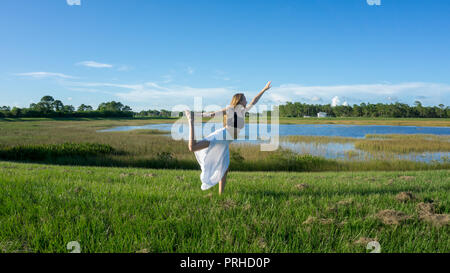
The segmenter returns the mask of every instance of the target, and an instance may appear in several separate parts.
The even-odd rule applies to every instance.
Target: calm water
[[[423,134],[446,135],[450,136],[450,127],[429,127],[407,126],[364,125],[347,125],[325,124],[310,125],[302,124],[281,124],[279,127],[279,136],[295,135],[312,136],[336,136],[341,137],[364,138],[366,134]],[[441,162],[450,158],[450,152],[416,153],[389,155],[378,153],[371,153],[359,150],[355,148],[353,143],[314,143],[302,142],[298,143],[280,142],[280,146],[291,150],[301,154],[308,154],[336,159],[355,160],[363,160],[376,158],[383,159],[405,159],[417,161],[428,162],[435,160]],[[154,129],[171,132],[172,124],[151,124],[142,126],[123,126],[99,131],[102,132],[125,131],[140,129]],[[245,132],[241,132],[241,137],[248,136],[250,128],[256,128],[258,138],[270,135],[270,126],[260,134],[258,125],[253,124],[246,124]],[[182,127],[177,131],[179,138],[188,139],[188,126]],[[222,127],[220,122],[207,129],[203,128],[203,135],[207,135],[211,132]],[[244,145],[245,143],[256,144],[261,141],[240,140],[235,142],[239,145]],[[196,135],[200,135],[203,127],[197,126],[195,130]]]
[[[325,124],[318,124],[314,125],[304,124],[281,124],[279,127],[279,132],[280,136],[295,135],[322,136],[336,136],[347,137],[364,138],[366,134],[421,134],[450,135],[450,127],[429,127],[407,126],[396,126],[374,125],[347,125]],[[139,129],[156,129],[164,131],[171,131],[172,124],[149,124],[151,125],[137,126],[122,126],[104,130],[100,132],[123,131],[127,131]],[[221,124],[217,123],[213,126],[213,130],[221,128]],[[246,132],[248,133],[250,124],[246,124]],[[268,125],[270,133],[270,124],[269,127]]]

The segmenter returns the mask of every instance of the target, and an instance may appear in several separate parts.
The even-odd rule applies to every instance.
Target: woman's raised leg
[[[205,140],[197,142],[195,139],[194,130],[194,118],[190,111],[187,110],[186,109],[185,114],[188,120],[190,133],[189,134],[189,141],[188,148],[189,146],[189,151],[194,152],[208,147],[210,142]]]

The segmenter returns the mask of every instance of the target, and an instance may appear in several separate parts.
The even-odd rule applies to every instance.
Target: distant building
[[[304,115],[303,118],[310,118],[312,117],[308,115]]]
[[[317,117],[320,118],[322,118],[327,117],[327,113],[325,112],[319,112],[318,114],[317,112]]]

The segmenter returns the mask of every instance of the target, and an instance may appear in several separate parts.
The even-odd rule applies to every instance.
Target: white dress
[[[210,142],[208,147],[204,149],[197,151],[194,153],[198,162],[200,165],[202,173],[201,172],[200,178],[202,183],[201,188],[203,190],[207,190],[215,185],[220,182],[228,168],[230,163],[229,145],[232,141],[226,128],[222,128],[215,131],[203,139]]]
[[[207,148],[197,151],[194,153],[199,164],[202,172],[200,176],[202,183],[201,189],[206,190],[216,185],[222,179],[230,164],[230,158],[229,145],[233,140],[233,138],[228,130],[224,127],[213,132],[204,139],[210,142],[209,146]],[[249,111],[252,106],[251,105],[244,108],[238,108],[235,110],[239,117],[245,117],[245,112]],[[234,119],[230,118],[227,118],[227,127],[233,127]],[[239,118],[238,127],[241,128],[244,126],[244,120]]]

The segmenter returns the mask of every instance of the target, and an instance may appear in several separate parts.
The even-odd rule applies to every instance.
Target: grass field
[[[69,241],[79,241],[82,252],[367,252],[366,243],[375,239],[381,244],[381,252],[450,252],[449,214],[450,210],[450,178],[448,170],[396,172],[356,172],[296,173],[230,172],[226,193],[219,197],[216,186],[208,191],[200,191],[199,171],[131,169],[123,168],[76,167],[0,162],[0,252],[70,252],[65,248]]]

